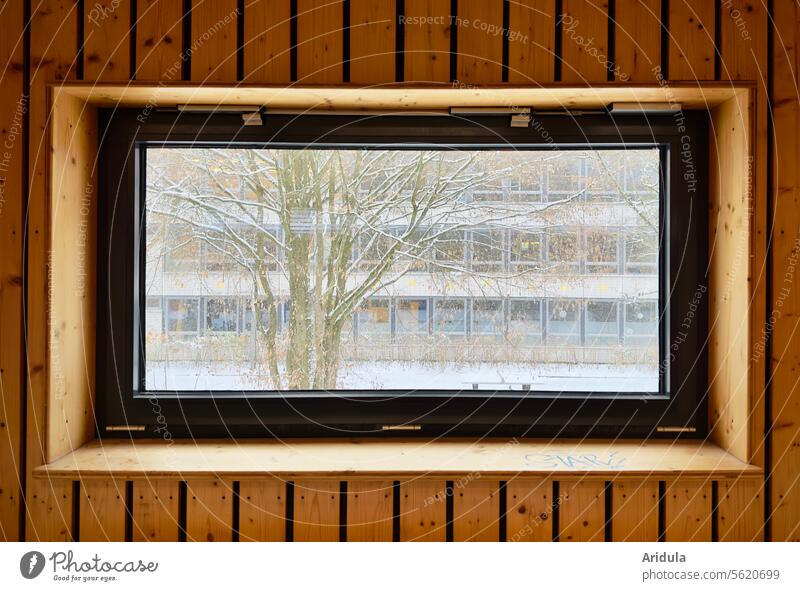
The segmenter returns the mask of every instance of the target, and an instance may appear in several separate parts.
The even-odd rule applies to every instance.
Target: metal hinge
[[[141,425],[111,425],[105,427],[105,431],[119,431],[130,432],[134,431],[138,432],[145,431],[145,426]]]
[[[662,433],[694,433],[698,430],[694,427],[667,426],[657,426],[657,432]]]
[[[384,425],[380,428],[384,431],[420,431],[423,427],[420,425]]]

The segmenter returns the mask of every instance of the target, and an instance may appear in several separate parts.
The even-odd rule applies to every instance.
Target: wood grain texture
[[[421,478],[400,482],[400,541],[441,542],[446,541],[446,504],[447,486],[445,480]]]
[[[391,542],[393,537],[393,503],[394,495],[393,480],[352,480],[348,482],[347,496],[347,542]]]
[[[438,478],[457,478],[470,473],[480,473],[482,477],[510,478],[516,475],[545,476],[556,474],[567,476],[581,474],[598,479],[616,476],[669,476],[679,472],[688,476],[734,477],[744,474],[758,475],[761,470],[748,465],[714,445],[697,440],[656,440],[645,442],[630,440],[554,440],[520,439],[512,446],[506,439],[420,441],[422,440],[316,439],[298,440],[290,447],[279,442],[252,439],[238,442],[205,440],[191,442],[176,440],[170,445],[151,440],[94,442],[38,470],[37,474],[64,478],[121,476],[132,478],[146,473],[152,477],[174,478],[184,474],[196,477],[222,474],[231,479],[256,478],[271,474],[286,477],[338,477],[343,480],[355,473],[362,477],[394,478],[399,475],[424,476],[434,471]]]
[[[553,540],[553,516],[552,481],[544,478],[514,478],[506,484],[507,504],[507,513],[506,520],[507,526],[506,541],[513,542],[548,542]]]
[[[712,524],[711,505],[711,482],[704,480],[674,480],[667,483],[665,503],[665,541],[670,542],[706,542],[711,541]]]
[[[454,104],[461,106],[496,106],[500,104],[530,105],[542,109],[570,108],[581,109],[604,107],[613,102],[679,102],[684,109],[707,109],[715,107],[748,87],[743,83],[699,86],[693,82],[672,83],[667,87],[649,85],[628,85],[613,83],[594,83],[588,93],[586,85],[566,85],[558,83],[542,85],[508,85],[464,88],[451,84],[441,85],[411,84],[386,88],[372,88],[368,93],[356,85],[321,86],[305,85],[240,85],[231,93],[231,85],[221,83],[161,85],[149,83],[98,86],[81,82],[70,86],[67,92],[96,106],[122,106],[140,108],[147,106],[170,107],[177,105],[240,105],[265,104],[273,108],[300,109],[315,109],[323,111],[385,109],[447,109]]]
[[[126,507],[126,481],[110,480],[102,481],[81,482],[80,512],[80,522],[79,537],[80,541],[107,542],[125,541]]]
[[[294,487],[294,521],[293,525],[294,541],[300,542],[305,541],[328,542],[340,541],[340,481],[335,479],[296,480]]]
[[[0,467],[0,537],[0,541],[22,541],[19,519],[21,509],[23,433],[22,418],[24,378],[22,367],[23,248],[23,168],[25,145],[25,112],[29,107],[23,88],[24,59],[23,50],[23,3],[6,1],[0,3],[0,14],[3,20],[4,33],[0,38],[0,74],[2,78],[3,91],[0,95],[0,143],[3,147],[0,158],[0,242],[3,246],[3,254],[0,258]]]
[[[694,2],[690,0],[669,0],[669,80],[714,80],[715,31],[714,14],[715,10],[714,2]]]
[[[230,542],[233,538],[233,502],[234,494],[232,480],[211,479],[207,480],[187,480],[186,533],[186,541],[209,542]]]
[[[245,82],[284,83],[291,80],[290,63],[291,59],[290,42],[290,6],[291,0],[250,0],[245,4],[243,49],[244,71],[243,78]]]
[[[90,440],[95,434],[94,418],[96,307],[96,181],[97,126],[96,111],[82,101],[54,91],[51,127],[49,135],[51,158],[48,195],[50,251],[48,256],[50,300],[49,305],[49,373],[47,459],[60,457]]]
[[[261,480],[250,480],[240,482],[239,500],[239,531],[240,541],[272,542],[285,541],[286,523],[286,482],[277,478],[269,478]]]
[[[766,4],[759,0],[731,0],[721,5],[721,30],[721,70],[720,74],[722,79],[760,81],[765,87],[767,76],[767,47],[768,17]]]
[[[800,254],[800,170],[797,163],[800,158],[800,107],[797,90],[800,80],[800,6],[793,2],[779,2],[775,4],[775,38],[773,89],[774,142],[775,148],[771,173],[775,211],[772,247],[772,286],[773,300],[769,304],[775,319],[772,337],[771,373],[772,421],[771,529],[773,541],[800,541],[800,386],[800,281],[797,272],[786,274],[795,266]],[[779,293],[782,303],[777,307]]]
[[[471,479],[470,475],[454,480],[453,499],[453,541],[494,542],[500,541],[499,526],[500,513],[499,490],[499,481],[487,479]]]
[[[656,72],[661,64],[661,39],[662,35],[661,16],[661,0],[630,0],[617,5],[618,9],[615,13],[615,64],[616,68],[615,79],[624,82],[652,82],[656,80]]]
[[[764,483],[762,479],[740,479],[721,481],[718,485],[718,504],[717,513],[719,541],[744,542],[755,542],[764,540]]]
[[[555,45],[555,0],[516,0],[509,3],[509,32],[508,79],[510,83],[525,84],[535,82],[550,82],[554,81]]]
[[[142,479],[133,481],[132,518],[132,541],[166,542],[179,540],[179,481],[173,480],[149,480]]]
[[[130,79],[130,43],[131,13],[130,0],[97,0],[84,4],[84,78],[88,80],[109,81],[124,81]]]
[[[443,83],[450,81],[450,53],[451,13],[450,0],[405,0],[404,51],[404,81],[409,82],[420,82]]]
[[[636,480],[620,479],[612,482],[612,513],[611,517],[612,527],[612,541],[623,542],[653,542],[658,541],[659,489],[658,481],[652,480]]]
[[[298,0],[297,27],[297,79],[300,84],[340,84],[343,80],[343,0]]]
[[[496,84],[502,82],[503,50],[503,0],[484,0],[480,2],[469,0],[459,0],[458,5],[458,15],[454,24],[457,29],[457,81],[463,84]]]
[[[708,345],[709,379],[708,409],[710,438],[733,455],[747,462],[751,448],[751,427],[760,415],[754,408],[754,394],[751,390],[751,340],[760,338],[760,334],[753,334],[751,323],[742,321],[755,312],[751,302],[753,283],[750,254],[753,246],[752,184],[750,150],[752,146],[751,107],[749,94],[743,93],[712,110],[710,139],[709,212],[709,255],[711,260],[709,278],[709,325],[710,337]]]
[[[350,81],[357,84],[374,85],[396,81],[396,15],[395,0],[350,0]]]
[[[584,480],[560,480],[559,525],[559,542],[596,542],[604,540],[605,530],[605,483],[601,481]]]
[[[238,4],[237,0],[192,0],[191,24],[192,38],[189,46],[191,50],[191,79],[195,81],[224,81],[231,82],[237,80],[237,40]]]
[[[602,82],[607,80],[611,64],[608,49],[608,0],[563,0],[563,12],[560,16],[562,27],[562,59],[561,80],[565,82]]]
[[[77,3],[73,0],[45,0],[32,6],[31,33],[29,136],[29,189],[27,219],[27,322],[26,329],[28,374],[26,463],[27,467],[27,507],[26,540],[65,541],[71,537],[71,487],[69,482],[50,482],[46,479],[33,479],[32,471],[47,461],[48,403],[49,389],[48,372],[48,254],[50,246],[49,235],[49,187],[47,175],[50,145],[48,140],[47,123],[49,115],[46,83],[53,81],[61,81],[75,78],[77,50]]]
[[[136,66],[135,79],[145,81],[168,80],[180,80],[182,75],[182,32],[183,4],[174,0],[137,0],[136,45]]]

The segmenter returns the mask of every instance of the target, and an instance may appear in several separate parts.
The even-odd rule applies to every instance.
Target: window
[[[509,304],[509,336],[512,341],[518,341],[523,344],[540,344],[542,341],[542,322],[541,313],[542,305],[540,300],[511,300]]]
[[[501,271],[504,265],[504,231],[500,230],[488,230],[480,229],[472,232],[472,270],[479,272]]]
[[[587,345],[592,346],[608,346],[618,344],[619,338],[618,303],[613,301],[603,301],[591,300],[586,303],[586,329],[585,327]]]
[[[671,117],[550,116],[542,122],[554,143],[543,143],[541,132],[509,127],[506,118],[269,116],[262,126],[240,126],[238,117],[159,112],[140,122],[131,111],[104,111],[99,256],[98,379],[102,425],[141,424],[150,436],[158,425],[151,401],[155,400],[173,436],[384,434],[383,425],[420,424],[422,433],[602,436],[652,432],[658,425],[704,427],[701,399],[707,381],[704,357],[705,301],[694,308],[689,338],[674,352],[669,345],[684,332],[683,311],[706,280],[706,198],[703,185],[684,182],[684,142]],[[687,113],[697,172],[705,168],[706,120]],[[680,256],[691,243],[693,257]]]
[[[388,335],[391,329],[390,320],[390,307],[388,298],[371,298],[365,302],[357,313],[357,323],[359,335]]]
[[[580,318],[580,302],[576,299],[571,300],[563,299],[553,300],[548,302],[547,343],[555,345],[579,345],[581,341]]]
[[[472,314],[472,334],[477,335],[503,335],[505,324],[503,301],[495,299],[478,299],[473,301]]]
[[[626,343],[638,343],[652,346],[657,344],[658,326],[658,309],[657,302],[653,301],[629,302],[625,308],[625,339]]]
[[[640,229],[638,228],[628,232],[626,236],[626,273],[633,274],[655,274],[657,268],[659,248],[658,240],[658,236],[653,235],[654,233],[644,228]]]
[[[396,332],[398,335],[407,334],[428,334],[428,303],[427,299],[400,298],[396,302],[395,308],[396,326]]]
[[[433,321],[434,323],[434,332],[447,335],[464,335],[466,332],[466,307],[464,299],[442,299],[435,301]]]
[[[602,229],[588,231],[585,236],[585,256],[587,273],[602,274],[615,274],[619,272],[618,263],[618,235],[614,232]]]
[[[209,333],[230,332],[236,332],[238,325],[238,302],[236,298],[230,297],[226,298],[210,298],[206,299],[206,329]]]
[[[166,327],[169,332],[178,333],[196,333],[199,329],[199,316],[200,300],[196,298],[167,298],[167,318]]]
[[[552,230],[548,236],[548,261],[552,272],[563,274],[574,274],[578,273],[580,263],[577,232],[565,230]]]
[[[245,333],[266,331],[272,322],[271,317],[271,311],[265,298],[249,298],[242,302],[242,329]],[[255,317],[256,323],[252,323]]]

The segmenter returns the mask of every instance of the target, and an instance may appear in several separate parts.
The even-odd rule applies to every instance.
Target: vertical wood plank
[[[767,47],[768,17],[766,5],[759,0],[730,0],[730,2],[723,2],[721,8],[721,73],[721,79],[761,81],[766,86],[767,70]]]
[[[776,2],[774,6],[775,44],[773,67],[773,84],[774,148],[771,174],[775,209],[772,242],[772,293],[777,295],[787,288],[791,291],[783,302],[781,313],[777,317],[773,329],[771,367],[772,424],[771,523],[772,539],[776,541],[800,541],[800,432],[800,325],[800,278],[797,273],[787,278],[786,273],[800,254],[797,241],[800,224],[800,168],[796,165],[800,157],[800,106],[797,99],[797,88],[800,83],[800,8],[796,2]],[[775,310],[774,300],[768,304]]]
[[[183,7],[182,3],[174,0],[137,0],[136,47],[136,67],[135,78],[142,81],[169,80],[180,80],[182,72],[182,29]]]
[[[232,482],[226,480],[215,479],[211,480],[193,480],[187,481],[187,496],[186,535],[187,541],[210,542],[230,542],[233,538],[233,487]]]
[[[608,48],[608,4],[606,0],[563,0],[563,14],[557,17],[561,19],[562,43],[562,82],[602,82],[607,81],[610,63]]]
[[[126,484],[124,480],[108,479],[100,480],[86,480],[81,483],[80,511],[80,524],[79,535],[80,541],[108,542],[125,541],[126,516],[127,512],[125,495],[126,491]]]
[[[109,82],[118,81],[127,81],[130,77],[130,0],[96,0],[84,6],[84,80]]]
[[[656,80],[655,68],[659,67],[661,63],[661,0],[631,0],[617,5],[618,9],[615,13],[615,64],[617,71],[615,77],[616,81],[651,82]]]
[[[21,423],[23,399],[22,342],[23,209],[23,182],[24,138],[27,131],[24,126],[24,113],[29,109],[27,97],[23,96],[23,2],[6,1],[0,4],[4,33],[0,38],[0,69],[2,73],[3,91],[0,95],[0,159],[0,239],[4,254],[0,258],[0,467],[0,537],[0,541],[22,541],[19,520],[22,471],[21,463],[23,427]]]
[[[559,505],[559,541],[566,542],[596,542],[604,540],[605,530],[605,506],[604,497],[605,485],[604,481],[584,480],[566,480],[560,482],[560,489],[561,501]]]
[[[285,541],[286,521],[286,482],[277,478],[271,478],[262,480],[244,480],[240,481],[239,498],[239,529],[240,541],[273,542]]]
[[[508,79],[510,83],[523,84],[534,82],[546,83],[554,81],[555,39],[555,0],[516,0],[509,3],[509,68]]]
[[[658,481],[642,480],[614,480],[612,484],[612,537],[614,542],[653,542],[658,541],[659,487]]]
[[[191,52],[191,80],[199,82],[232,82],[237,80],[237,38],[238,6],[237,0],[194,0],[192,5],[191,20],[192,39],[190,44]]]
[[[69,482],[33,478],[32,470],[46,462],[46,450],[48,383],[48,304],[49,196],[46,173],[50,154],[46,128],[48,116],[47,81],[74,79],[77,53],[77,3],[73,0],[45,0],[32,5],[30,74],[29,169],[30,178],[27,225],[28,268],[27,323],[26,327],[28,368],[26,461],[27,465],[27,508],[26,541],[65,541],[71,538],[71,486]]]
[[[373,85],[395,81],[396,17],[395,0],[350,0],[350,81],[354,83]]]
[[[249,0],[245,5],[243,50],[244,70],[244,81],[250,83],[262,82],[267,83],[278,83],[289,82],[291,77],[290,66],[291,57],[290,46],[290,0]]]
[[[60,541],[72,541],[72,498],[72,481],[41,479],[41,482],[28,480],[27,494],[26,498],[27,516],[25,537],[26,541],[39,541],[43,542]]]
[[[446,541],[446,481],[435,479],[417,479],[400,483],[400,541],[441,542]]]
[[[457,480],[453,493],[454,503],[453,522],[453,541],[495,542],[499,541],[499,481],[478,479],[466,481],[462,479],[461,484]]]
[[[339,541],[340,507],[340,484],[338,480],[332,479],[309,480],[296,481],[294,488],[294,521],[293,525],[294,541],[329,542]]]
[[[451,17],[450,0],[405,0],[404,31],[404,81],[409,82],[433,82],[444,83],[450,81],[450,45]]]
[[[694,2],[690,0],[669,0],[669,80],[697,80],[701,81],[714,79],[715,33],[714,15],[715,9],[714,2]]]
[[[718,505],[717,512],[719,541],[746,542],[764,541],[764,515],[763,480],[759,479],[720,480],[718,487]]]
[[[343,82],[343,0],[298,0],[297,29],[298,44],[297,49],[297,75],[299,83],[338,84]]]
[[[172,480],[133,480],[132,522],[132,541],[179,541],[179,482]]]
[[[545,542],[552,541],[552,516],[553,510],[552,489],[552,481],[546,479],[516,478],[507,483],[506,487],[507,501],[507,530],[506,541],[513,542]]]
[[[699,480],[675,480],[667,483],[665,513],[665,541],[669,542],[678,541],[711,541],[712,520],[711,509],[711,482]]]
[[[458,17],[454,24],[458,28],[457,37],[458,49],[457,64],[457,75],[459,83],[468,84],[494,84],[502,82],[503,50],[503,0],[484,0],[480,2],[469,0],[459,0],[458,5]]]
[[[392,541],[393,527],[393,504],[394,494],[392,481],[360,480],[349,480],[348,485],[347,516],[347,542],[363,542]]]

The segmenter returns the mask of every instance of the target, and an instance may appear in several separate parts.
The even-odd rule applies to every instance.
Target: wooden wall
[[[606,539],[753,539],[794,540],[800,539],[800,330],[800,282],[795,269],[800,249],[800,178],[796,169],[800,123],[797,46],[800,23],[798,1],[792,0],[657,0],[190,0],[0,0],[2,92],[0,98],[0,363],[0,537],[10,540],[121,539],[433,539],[601,540]],[[378,85],[397,82],[454,85],[684,81],[753,80],[758,88],[753,175],[756,191],[768,191],[769,206],[756,210],[772,230],[768,252],[753,257],[770,263],[748,269],[752,280],[768,284],[767,325],[749,327],[753,334],[764,334],[762,353],[740,362],[751,365],[753,405],[766,415],[766,435],[742,427],[740,409],[714,409],[712,432],[734,448],[754,450],[749,460],[766,468],[768,481],[671,481],[513,480],[501,483],[474,479],[455,489],[462,480],[308,481],[144,480],[71,483],[33,478],[31,471],[46,461],[47,393],[58,385],[46,370],[59,362],[47,353],[53,327],[47,324],[48,260],[37,253],[57,252],[50,239],[47,156],[53,146],[45,131],[49,110],[45,84],[56,80],[133,81],[191,81]],[[66,384],[92,381],[92,376],[65,376]]]

